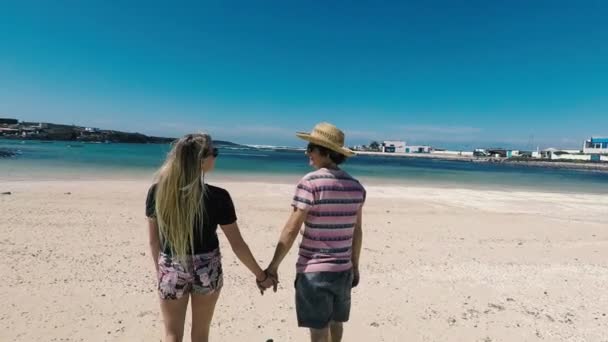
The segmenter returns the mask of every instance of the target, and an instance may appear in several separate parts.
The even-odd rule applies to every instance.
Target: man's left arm
[[[360,208],[357,213],[357,218],[354,231],[353,238],[352,254],[353,274],[353,282],[352,287],[356,287],[358,284],[360,279],[359,270],[359,261],[361,252],[363,236],[362,225],[362,208]]]

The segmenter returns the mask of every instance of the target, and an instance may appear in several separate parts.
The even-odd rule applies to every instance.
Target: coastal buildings
[[[454,151],[422,145],[408,145],[405,141],[393,140],[384,140],[377,149],[371,150],[365,146],[361,149],[355,148],[358,154],[365,155],[376,155],[383,156],[428,158],[455,159],[479,162],[487,161],[492,162],[522,162],[535,160],[541,162],[558,162],[585,163],[608,162],[608,138],[591,138],[585,142],[584,150],[574,149],[563,149],[555,148],[537,149],[536,151],[522,150],[500,147],[480,148],[476,148],[472,151]]]
[[[23,122],[19,123],[18,119],[4,118],[0,118],[0,136],[14,136],[27,137],[33,134],[38,134],[43,127],[41,123],[29,123]]]
[[[524,151],[515,149],[495,148],[479,148],[474,150],[474,156],[482,157],[503,158],[532,158],[535,154],[531,151]],[[540,154],[536,154],[539,158],[540,158]]]
[[[406,153],[406,142],[404,141],[396,141],[390,140],[388,141],[383,141],[381,145],[381,152],[390,153]]]
[[[532,153],[534,158],[556,161],[592,161],[590,162],[608,161],[608,154],[591,153],[580,150],[559,149],[553,148],[548,148]]]
[[[0,137],[7,139],[36,140],[57,141],[55,140],[66,141],[98,142],[133,143],[169,143],[173,141],[173,138],[168,138],[147,136],[140,133],[133,133],[110,130],[103,130],[98,128],[59,124],[19,121],[15,119],[6,119],[0,118]]]
[[[593,162],[608,161],[608,138],[592,137],[584,142],[582,150],[563,149],[551,148],[544,149],[533,153],[533,158],[545,159],[555,161],[557,160],[562,161],[589,161]]]
[[[28,126],[28,131],[24,131],[17,119],[7,118],[0,118],[0,136],[20,136],[23,134],[28,134],[26,133],[32,129]]]
[[[592,137],[585,141],[583,145],[583,153],[588,154],[608,154],[608,137]]]
[[[541,155],[543,159],[556,160],[590,160],[590,156],[581,153],[581,151],[575,150],[562,150],[554,148],[549,148],[541,151]]]
[[[432,151],[432,147],[431,146],[421,145],[406,145],[405,149],[405,153],[429,153]]]
[[[397,141],[392,140],[388,141],[383,141],[381,145],[380,151],[386,153],[429,153],[433,150],[431,146],[423,145],[409,145],[404,141]]]

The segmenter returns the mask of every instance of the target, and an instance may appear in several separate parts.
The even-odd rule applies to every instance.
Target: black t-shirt
[[[233,203],[229,194],[225,189],[209,185],[206,185],[206,190],[203,202],[204,207],[203,220],[203,225],[198,219],[195,223],[194,228],[194,254],[211,252],[219,247],[219,243],[216,231],[218,225],[225,225],[234,223],[237,219]],[[156,217],[155,208],[156,183],[148,191],[146,203],[146,216],[152,218]],[[161,248],[165,254],[171,254],[170,247],[161,240]],[[202,240],[201,238],[201,229],[202,231]]]

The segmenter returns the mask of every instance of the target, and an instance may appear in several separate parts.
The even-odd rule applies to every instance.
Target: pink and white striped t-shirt
[[[353,236],[358,210],[362,207],[365,200],[366,192],[362,185],[345,171],[322,168],[304,176],[297,185],[292,205],[298,209],[308,210],[304,229],[301,233],[302,239],[299,249],[299,256],[296,267],[298,273],[317,272],[336,272],[345,271],[353,267],[351,261]]]

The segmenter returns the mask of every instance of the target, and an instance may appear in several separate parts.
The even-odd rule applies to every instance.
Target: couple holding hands
[[[360,183],[339,167],[354,152],[344,147],[344,133],[329,123],[318,123],[310,133],[296,133],[297,136],[309,142],[306,152],[314,171],[306,175],[298,182],[291,205],[292,211],[280,235],[272,261],[266,270],[261,269],[240,233],[232,199],[226,190],[205,183],[205,175],[213,170],[218,153],[209,134],[189,134],[175,142],[157,176],[157,182],[149,189],[146,204],[150,247],[156,269],[161,308],[165,330],[165,342],[182,341],[187,306],[190,299],[192,307],[192,321],[191,338],[193,342],[208,341],[210,325],[223,282],[223,274],[216,228],[220,226],[237,258],[255,275],[257,285],[262,293],[270,287],[277,291],[279,266],[291,248],[298,235],[302,234],[296,266],[295,296],[298,325],[310,329],[311,342],[338,342],[342,340],[343,323],[349,320],[352,287],[359,283],[359,259],[362,241],[362,209],[366,192]]]

